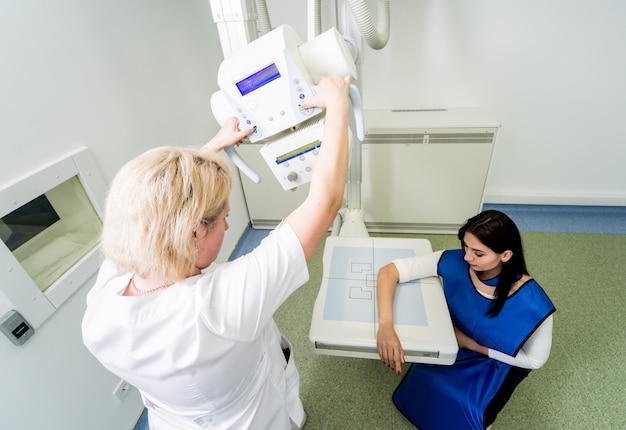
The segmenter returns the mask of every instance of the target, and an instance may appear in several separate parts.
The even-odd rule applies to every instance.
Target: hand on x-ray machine
[[[227,119],[216,135],[202,147],[213,152],[218,152],[221,150],[233,145],[239,146],[247,136],[255,130],[255,126],[253,125],[246,127],[239,128],[239,119],[233,116]]]
[[[339,86],[339,82],[334,81],[339,77],[332,78],[328,77],[320,79],[319,83],[314,86],[316,93],[312,98],[304,99],[302,103],[299,104],[299,107],[307,109],[308,108],[320,108],[324,109],[329,106],[342,99],[346,99],[346,96],[349,96],[351,89],[351,83],[352,77],[349,75],[343,78],[345,87],[344,89],[346,94],[335,92],[337,91],[330,91],[330,86]]]

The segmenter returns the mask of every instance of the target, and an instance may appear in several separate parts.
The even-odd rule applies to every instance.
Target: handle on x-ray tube
[[[354,115],[357,138],[363,143],[365,137],[364,116],[362,107],[362,103],[361,96],[359,90],[357,86],[352,83],[349,88],[349,95],[350,101],[352,105]]]
[[[233,146],[229,146],[224,149],[226,153],[235,165],[247,176],[254,182],[258,184],[261,180],[260,176],[245,162]]]

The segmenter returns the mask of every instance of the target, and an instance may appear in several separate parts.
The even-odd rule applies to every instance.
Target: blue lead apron
[[[486,419],[485,415],[492,401],[499,403],[501,407],[511,394],[514,388],[528,372],[466,349],[460,348],[454,364],[447,366],[428,364],[413,364],[394,393],[392,398],[397,408],[415,425],[422,430],[437,429],[483,429],[494,420],[499,408]],[[444,291],[454,325],[481,344],[514,357],[525,342],[545,319],[555,311],[555,307],[542,289],[534,280],[530,280],[508,298],[501,312],[493,319],[485,315],[494,302],[479,294],[475,289],[469,276],[469,267],[463,259],[463,250],[445,251],[438,264],[438,272],[443,281]]]

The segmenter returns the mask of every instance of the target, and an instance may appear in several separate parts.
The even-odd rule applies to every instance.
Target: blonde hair
[[[219,155],[190,148],[160,147],[149,151],[135,158],[122,167],[113,180],[107,197],[102,238],[102,250],[105,258],[111,260],[124,270],[131,271],[143,277],[150,277],[172,282],[186,278],[195,267],[197,251],[192,240],[193,234],[200,224],[209,225],[215,221],[226,205],[231,189],[231,176],[229,167]]]

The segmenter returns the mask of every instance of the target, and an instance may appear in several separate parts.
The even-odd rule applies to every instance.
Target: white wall
[[[100,430],[121,429],[131,429],[142,409],[141,399],[134,388],[123,402],[114,396],[113,392],[120,379],[105,371],[82,345],[80,322],[85,306],[87,287],[81,289],[66,302],[57,313],[37,329],[33,337],[22,346],[16,347],[2,336],[0,340],[0,353],[2,389],[0,393],[0,428],[10,430],[71,430],[94,429]]]
[[[134,156],[152,147],[163,145],[199,145],[207,141],[218,129],[209,106],[210,95],[217,89],[216,72],[222,56],[208,2],[201,0],[178,2],[173,0],[93,1],[65,0],[52,2],[30,0],[26,2],[8,1],[0,5],[2,64],[0,71],[0,144],[4,153],[0,162],[0,186],[54,158],[81,145],[89,146],[107,181],[111,179],[120,166]],[[229,220],[236,231],[240,221],[248,218],[236,186],[233,207]],[[230,252],[241,232],[241,228],[226,239],[224,249]]]
[[[391,36],[388,46],[380,51],[366,50],[362,76],[365,108],[422,108],[481,107],[502,124],[486,189],[485,201],[495,203],[516,203],[626,205],[626,120],[626,53],[624,49],[626,4],[617,0],[594,2],[582,0],[537,0],[506,2],[483,0],[462,1],[446,0],[391,0]],[[268,0],[274,25],[292,20],[305,12],[304,1],[299,6],[302,12],[281,11],[281,0]]]
[[[216,73],[222,55],[207,0],[56,0],[4,0],[0,5],[0,188],[82,145],[88,146],[106,179],[110,180],[121,165],[137,154],[159,145],[199,145],[209,139],[218,127],[212,116],[209,104],[210,94],[216,90]],[[17,347],[0,335],[0,429],[96,429],[106,430],[131,428],[142,409],[136,390],[122,403],[111,394],[119,380],[104,370],[82,345],[80,327],[87,292],[92,282],[88,282],[45,323],[25,345]],[[219,259],[228,257],[249,220],[241,192],[237,183],[231,201],[230,228]],[[0,303],[0,314],[11,306],[7,303]]]

